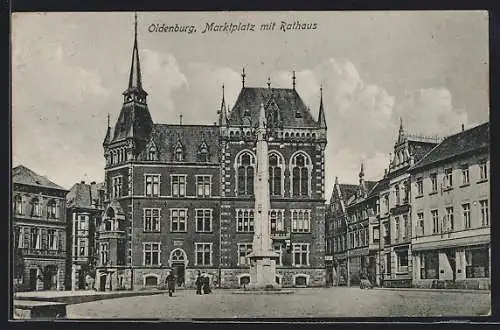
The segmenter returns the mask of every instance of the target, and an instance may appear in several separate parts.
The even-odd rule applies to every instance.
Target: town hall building
[[[226,106],[223,94],[217,122],[213,125],[155,124],[148,108],[147,99],[148,93],[143,89],[138,47],[136,24],[130,76],[127,89],[123,93],[123,104],[114,128],[109,125],[103,144],[105,160],[105,182],[106,192],[103,218],[97,225],[97,247],[96,288],[100,290],[136,289],[160,286],[172,270],[180,287],[193,287],[198,272],[207,274],[219,287],[241,287],[250,282],[250,267],[247,255],[252,251],[255,206],[254,181],[256,172],[255,135],[261,105],[265,108],[269,146],[270,230],[274,251],[278,253],[276,283],[286,287],[324,286],[325,282],[325,206],[324,202],[325,182],[325,166],[324,153],[327,141],[327,129],[322,97],[318,117],[314,118],[296,90],[296,78],[294,73],[291,88],[274,88],[268,78],[267,87],[251,87],[245,85],[245,70],[242,74],[242,87],[234,106],[230,109]]]

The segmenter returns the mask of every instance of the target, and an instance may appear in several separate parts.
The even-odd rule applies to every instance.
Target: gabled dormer
[[[185,157],[185,150],[183,145],[181,141],[179,140],[178,140],[174,148],[173,153],[173,160],[176,162],[183,162]]]
[[[209,162],[210,160],[210,151],[208,146],[206,142],[204,141],[203,141],[198,149],[198,153],[197,155],[198,161],[203,162]]]

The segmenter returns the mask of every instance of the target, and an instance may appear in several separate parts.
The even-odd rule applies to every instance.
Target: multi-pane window
[[[311,210],[293,209],[291,210],[292,228],[292,232],[309,232],[310,230],[310,218]]]
[[[446,214],[445,219],[446,223],[446,227],[448,231],[452,231],[454,228],[454,222],[453,207],[447,207],[446,210]]]
[[[466,185],[469,184],[469,167],[465,165],[464,165],[461,170],[462,172],[462,185]]]
[[[399,217],[396,217],[395,220],[395,241],[397,242],[400,238],[400,233],[401,235],[400,228],[400,221]]]
[[[480,173],[480,180],[486,180],[488,177],[488,169],[487,162],[485,161],[483,161],[479,163]]]
[[[195,214],[196,212],[196,231],[199,232],[211,232],[212,230],[212,209],[196,209]]]
[[[423,212],[419,212],[418,214],[417,212],[417,235],[423,235],[424,233],[424,214]]]
[[[58,240],[56,235],[56,231],[53,229],[48,229],[47,232],[48,244],[48,248],[51,250],[57,250],[58,246],[57,247]]]
[[[418,177],[416,182],[417,188],[417,196],[419,196],[423,195],[423,181],[422,177]]]
[[[408,222],[408,217],[407,215],[403,215],[402,231],[403,239],[408,238],[409,235],[408,230],[409,229]]]
[[[254,183],[254,175],[255,157],[249,152],[243,152],[237,159],[237,164],[236,162],[237,170],[237,183],[238,191],[237,189],[239,195],[253,195]]]
[[[172,196],[175,197],[182,197],[186,195],[186,176],[184,175],[173,175],[171,176]]]
[[[395,188],[395,203],[396,205],[400,205],[401,198],[400,195],[400,189],[399,185],[396,185]]]
[[[201,162],[209,162],[209,153],[208,146],[205,144],[207,143],[202,143],[202,144],[199,149],[198,154],[198,160]]]
[[[439,262],[438,253],[435,251],[431,251],[427,252],[422,252],[420,255],[420,279],[437,279],[439,275]]]
[[[76,227],[80,230],[86,230],[87,228],[88,217],[86,216],[78,216],[77,221],[76,219],[78,226]]]
[[[452,168],[448,168],[446,169],[445,170],[444,187],[445,188],[449,188],[453,186],[453,179],[452,172]]]
[[[281,210],[271,210],[269,211],[270,225],[270,232],[273,233],[277,231],[283,231],[284,229],[284,210],[280,209]]]
[[[432,173],[431,175],[430,173],[431,187],[431,192],[437,192],[438,187],[437,180],[437,173]]]
[[[384,195],[384,199],[385,213],[389,212],[389,197],[388,195]]]
[[[239,243],[238,246],[238,265],[247,265],[249,264],[249,260],[247,256],[252,252],[252,243]]]
[[[117,197],[121,197],[122,195],[122,176],[117,176],[112,178],[112,197],[116,198]]]
[[[293,266],[308,266],[309,264],[309,244],[307,243],[293,243],[292,247],[293,253]]]
[[[171,232],[184,232],[188,229],[186,229],[187,209],[171,209]]]
[[[200,197],[210,197],[211,193],[211,176],[207,175],[197,175],[196,178],[196,182],[197,196]]]
[[[106,243],[100,243],[100,261],[101,265],[105,265],[108,263],[109,257],[109,245],[106,241]]]
[[[396,251],[397,260],[398,272],[407,272],[408,270],[408,250],[406,249],[401,249],[403,250]]]
[[[55,219],[57,217],[56,210],[56,202],[53,200],[52,200],[48,202],[47,207],[47,217],[51,219]]]
[[[151,146],[148,151],[148,154],[147,159],[150,160],[157,160],[157,151],[155,146]]]
[[[489,211],[488,200],[481,200],[480,202],[479,200],[480,207],[481,225],[484,226],[488,226],[489,224]]]
[[[36,249],[40,249],[41,247],[41,242],[40,233],[38,228],[31,228],[30,235],[30,247]]]
[[[470,204],[468,203],[464,203],[466,204],[462,204],[462,209],[464,228],[467,228],[465,229],[471,228],[471,224],[470,209]]]
[[[237,209],[236,211],[237,225],[237,232],[253,232],[254,230],[254,210],[252,209]]]
[[[281,266],[282,264],[282,245],[280,244],[274,244],[273,247],[275,253],[278,254],[279,258],[276,262],[276,265]]]
[[[22,197],[21,195],[16,195],[14,199],[14,208],[16,213],[20,215],[23,214]]]
[[[38,198],[34,198],[32,201],[32,216],[36,217],[40,217],[41,215],[41,207],[40,202]]]
[[[149,243],[143,243],[143,265],[146,266],[156,266],[160,265],[160,263],[161,243],[152,243],[147,242]]]
[[[79,254],[77,254],[81,257],[86,257],[87,255],[87,239],[80,239],[79,242]]]
[[[439,231],[439,217],[438,210],[431,210],[431,214],[433,226],[433,233],[438,233]]]
[[[145,175],[145,195],[148,196],[159,196],[160,192],[160,175],[156,174],[147,174],[149,175]]]
[[[282,194],[282,166],[283,162],[281,157],[275,153],[271,153],[269,156],[269,176],[270,194],[273,195],[278,196]]]
[[[179,142],[178,142],[175,148],[174,153],[174,160],[178,162],[182,162],[184,159],[184,149],[181,143]]]
[[[195,265],[200,266],[211,266],[212,264],[212,243],[195,243],[195,253],[196,257],[195,261]]]
[[[380,237],[380,231],[379,227],[373,227],[373,241],[375,242],[379,241]]]
[[[144,224],[144,231],[147,232],[159,232],[160,230],[160,209],[158,208],[146,208],[143,210]]]
[[[465,253],[466,265],[466,278],[488,278],[490,275],[490,259],[489,252],[487,247],[478,247],[476,248],[470,248],[466,249]]]
[[[302,153],[300,153],[292,158],[292,192],[293,196],[305,196],[309,195],[309,167],[311,166],[309,157]]]

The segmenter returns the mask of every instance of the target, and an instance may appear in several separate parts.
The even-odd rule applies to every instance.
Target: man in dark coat
[[[203,293],[205,294],[209,294],[211,292],[210,287],[210,280],[208,275],[205,275],[203,278]]]
[[[175,277],[170,271],[166,278],[166,281],[168,289],[169,296],[171,297],[173,292],[175,292]]]
[[[201,274],[202,273],[198,272],[198,276],[197,276],[195,284],[196,286],[196,294],[202,295],[200,294],[202,294],[201,289],[202,291],[202,284],[203,286]]]

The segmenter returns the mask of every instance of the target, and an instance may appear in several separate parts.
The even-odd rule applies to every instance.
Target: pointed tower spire
[[[107,145],[109,142],[111,138],[111,134],[110,119],[110,115],[108,112],[107,119],[107,129],[105,138],[103,142],[103,145]]]
[[[322,128],[326,129],[327,127],[325,114],[324,110],[323,99],[323,87],[321,84],[320,91],[320,106],[318,118],[318,124],[320,128]]]
[[[267,84],[269,90],[271,87],[271,80],[269,75],[268,77]]]
[[[219,111],[219,125],[226,125],[227,123],[227,109],[225,101],[225,87],[223,83],[222,86],[222,98],[221,107]]]
[[[242,81],[242,86],[244,89],[245,85],[245,79],[246,75],[245,73],[245,69],[243,66],[242,71],[242,75],[241,73]]]
[[[398,141],[399,143],[403,142],[403,141],[405,137],[405,131],[403,125],[403,119],[400,115],[400,124],[398,136]]]
[[[137,34],[137,13],[134,13],[134,41],[132,53],[132,58],[128,86],[127,90],[123,93],[125,96],[125,103],[132,100],[145,103],[147,94],[143,89],[139,55],[138,47]]]
[[[364,178],[364,164],[365,163],[361,162],[361,166],[359,174],[359,185],[360,197],[365,197],[366,193],[366,190]]]
[[[338,177],[337,175],[335,178],[335,184],[338,185],[339,184]]]
[[[295,70],[294,72],[293,70],[292,77],[292,84],[293,90],[295,90],[296,82]]]

